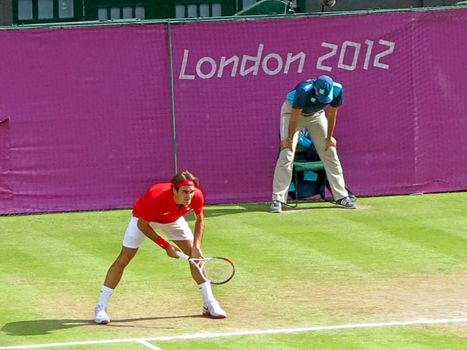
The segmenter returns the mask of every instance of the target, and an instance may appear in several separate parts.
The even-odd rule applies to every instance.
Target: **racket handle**
[[[189,256],[180,251],[177,250],[176,253],[178,256],[180,258],[185,260],[189,260]]]

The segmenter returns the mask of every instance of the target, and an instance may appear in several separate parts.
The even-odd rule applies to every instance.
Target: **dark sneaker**
[[[349,196],[348,196],[346,197],[345,197],[336,201],[336,205],[341,208],[350,209],[356,209],[356,207],[352,200],[351,200]]]
[[[270,212],[273,213],[281,213],[282,211],[282,207],[281,203],[277,200],[273,200],[271,205],[270,208]]]
[[[349,197],[352,202],[355,203],[357,201],[357,197],[353,194],[350,194],[349,192]]]

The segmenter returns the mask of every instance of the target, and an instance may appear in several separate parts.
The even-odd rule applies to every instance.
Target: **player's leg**
[[[192,277],[196,283],[203,298],[203,315],[214,318],[224,318],[228,315],[220,306],[213,294],[210,281],[206,281],[200,274],[198,270],[191,264],[189,264]],[[193,247],[193,234],[185,219],[181,217],[174,223],[163,225],[158,224],[159,227],[167,233],[169,239],[181,249],[185,254],[190,255]]]
[[[175,244],[181,249],[184,254],[190,255],[192,250],[193,245],[193,241],[191,240],[177,240],[171,239],[171,241]],[[204,283],[205,281],[204,279],[197,269],[189,263],[190,267],[191,273],[193,279],[198,285]]]
[[[95,311],[95,317],[94,321],[99,324],[106,324],[110,322],[110,319],[107,313],[107,308],[108,300],[120,281],[126,267],[136,254],[140,245],[146,236],[137,228],[137,218],[132,218],[129,223],[125,233],[121,250],[119,254],[108,270],[104,283],[101,289]]]
[[[111,289],[115,289],[120,281],[123,274],[124,270],[129,263],[137,253],[138,249],[135,249],[122,246],[121,252],[120,253],[114,262],[110,267],[108,271],[105,279],[104,286]]]
[[[333,196],[336,201],[349,197],[345,185],[343,171],[337,152],[336,147],[331,147],[326,150],[327,120],[323,110],[310,116],[305,125],[315,146],[317,152],[320,158],[323,163]]]
[[[203,309],[202,314],[209,317],[216,318],[224,318],[227,316],[226,312],[222,309],[217,300],[214,296],[212,290],[210,282],[205,280],[200,274],[198,270],[190,264],[191,273],[192,277],[197,284],[199,290],[203,298]],[[193,244],[193,240],[172,240],[185,254],[189,255],[191,252]]]
[[[287,201],[288,191],[292,177],[292,173],[294,154],[298,138],[298,132],[295,131],[292,144],[292,150],[287,148],[281,149],[276,164],[273,180],[273,184],[272,203],[270,211],[276,213],[281,212],[281,203],[286,203]],[[288,134],[288,128],[291,112],[291,105],[286,102],[284,102],[281,109],[280,128],[280,139],[282,140],[287,138]]]

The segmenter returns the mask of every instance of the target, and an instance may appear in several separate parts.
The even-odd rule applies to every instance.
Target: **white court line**
[[[112,344],[119,343],[131,343],[139,341],[143,339],[137,339],[129,338],[127,339],[112,339],[108,340],[88,341],[72,342],[64,343],[66,342],[60,343],[38,344],[29,345],[9,346],[4,346],[0,347],[1,350],[18,349],[39,349],[59,347],[73,346],[86,345]]]
[[[155,350],[162,350],[162,349],[154,345],[143,339],[136,341],[141,344],[150,349]]]
[[[133,343],[135,342],[154,349],[161,349],[147,342],[149,341],[170,341],[198,339],[216,338],[238,336],[278,334],[284,334],[310,332],[339,330],[348,329],[356,329],[375,328],[405,326],[428,325],[434,325],[454,323],[467,323],[467,318],[449,318],[447,319],[424,319],[409,321],[387,322],[337,325],[331,326],[318,326],[298,328],[288,328],[264,330],[237,331],[233,332],[215,333],[201,333],[172,336],[163,336],[148,338],[138,338],[116,339],[60,343],[39,344],[31,345],[7,346],[0,346],[0,350],[33,349],[38,349],[58,347],[86,345],[113,344],[118,343]]]

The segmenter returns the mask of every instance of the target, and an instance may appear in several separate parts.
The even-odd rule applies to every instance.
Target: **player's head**
[[[314,83],[314,87],[317,98],[320,103],[324,104],[328,104],[332,101],[333,97],[333,82],[332,78],[326,75],[322,75],[318,77]]]
[[[173,193],[174,193],[174,197],[176,204],[190,205],[190,204],[195,192],[195,188],[198,187],[199,183],[198,179],[188,171],[178,172],[171,180]]]

